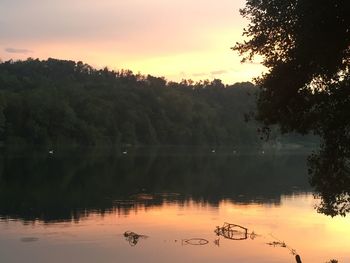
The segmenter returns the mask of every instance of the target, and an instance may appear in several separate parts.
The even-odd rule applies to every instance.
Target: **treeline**
[[[112,145],[231,145],[255,145],[260,143],[256,123],[244,121],[244,115],[254,109],[256,88],[250,83],[238,83],[231,86],[224,85],[220,80],[195,82],[189,80],[178,83],[168,82],[163,78],[134,74],[130,71],[111,71],[106,68],[99,70],[81,62],[52,59],[41,61],[37,59],[28,59],[24,61],[8,61],[0,63],[0,141],[6,145],[22,143],[40,145],[53,145],[64,144],[89,145],[107,144]]]

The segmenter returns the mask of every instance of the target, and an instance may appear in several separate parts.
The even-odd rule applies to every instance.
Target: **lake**
[[[313,198],[313,191],[308,182],[306,159],[310,151],[298,149],[285,151],[262,151],[258,149],[221,149],[173,147],[146,148],[78,150],[74,149],[57,151],[51,154],[46,151],[25,151],[18,153],[1,153],[0,165],[0,262],[18,263],[69,262],[207,262],[295,262],[295,255],[299,254],[303,262],[316,262],[323,263],[333,258],[343,262],[350,262],[350,222],[348,217],[330,217],[317,213],[315,207],[320,200]]]

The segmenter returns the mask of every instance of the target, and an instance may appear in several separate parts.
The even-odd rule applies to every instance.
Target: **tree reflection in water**
[[[279,155],[268,154],[262,155],[256,150],[232,154],[232,148],[226,151],[218,149],[215,155],[211,153],[211,148],[175,148],[129,149],[127,156],[116,150],[75,150],[55,151],[54,156],[42,151],[0,155],[0,217],[20,219],[29,222],[39,220],[44,222],[65,221],[78,221],[92,213],[102,214],[112,211],[125,215],[142,207],[160,206],[166,202],[186,203],[191,200],[216,206],[223,200],[229,200],[239,203],[266,203],[279,205],[282,195],[311,191],[307,181],[306,157],[308,153],[287,153]]]
[[[290,194],[295,191],[308,192],[314,189],[315,197],[321,200],[316,208],[318,212],[333,217],[339,215],[345,216],[350,210],[350,154],[347,147],[342,147],[335,137],[328,136],[329,140],[334,140],[321,146],[321,150],[309,156],[307,165],[305,161],[310,152],[257,155],[254,151],[241,154],[234,154],[230,151],[219,152],[214,155],[210,153],[210,148],[164,148],[130,149],[128,156],[114,150],[66,150],[51,155],[41,151],[30,151],[24,154],[0,154],[0,218],[17,218],[29,221],[40,219],[46,222],[72,220],[78,220],[92,212],[104,213],[113,210],[126,214],[140,206],[158,206],[168,201],[186,202],[190,199],[208,203],[216,207],[222,199],[229,199],[241,203],[272,203],[278,205],[282,194]],[[309,169],[309,181],[313,189],[307,183],[307,166]]]
[[[320,199],[320,204],[318,204],[316,208],[318,212],[333,217],[338,215],[345,216],[350,210],[350,156],[349,147],[344,147],[337,141],[336,137],[329,137],[327,142],[322,146],[320,152],[317,154],[310,155],[308,162],[310,178],[310,184],[314,187],[315,197]]]

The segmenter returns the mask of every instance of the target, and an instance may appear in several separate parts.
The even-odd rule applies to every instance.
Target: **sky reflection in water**
[[[317,213],[314,209],[315,201],[307,184],[305,154],[271,155],[266,156],[250,155],[233,156],[227,153],[222,155],[174,154],[138,154],[127,156],[116,155],[112,157],[103,155],[65,155],[54,157],[36,155],[3,159],[0,180],[0,233],[0,262],[9,262],[153,262],[296,262],[289,249],[267,244],[283,240],[291,249],[295,249],[304,262],[323,262],[335,258],[342,262],[349,262],[350,222],[348,218],[331,218]],[[214,232],[216,226],[222,226],[226,222],[242,225],[257,235],[254,239],[235,241],[216,236]],[[123,235],[126,230],[148,236],[131,245]],[[204,245],[192,245],[181,240],[199,238],[210,241]]]
[[[244,262],[294,262],[294,258],[288,249],[267,244],[279,239],[295,250],[300,254],[304,262],[323,262],[335,256],[342,262],[348,262],[350,258],[348,252],[350,240],[349,218],[330,218],[314,212],[313,207],[315,201],[311,194],[306,195],[283,196],[280,204],[236,204],[228,200],[221,201],[217,206],[191,201],[181,203],[173,202],[151,207],[139,205],[125,213],[120,213],[112,210],[104,214],[92,213],[78,221],[47,223],[36,221],[25,224],[20,220],[3,220],[0,224],[1,233],[0,240],[1,262],[60,262]],[[257,234],[256,238],[239,241],[230,240],[220,236],[219,247],[214,241],[218,239],[214,232],[216,226],[220,226],[225,222],[229,222],[242,225]],[[122,234],[129,230],[149,237],[139,239],[135,246],[131,246]],[[210,241],[205,246],[197,245],[183,244],[182,239],[201,238]]]

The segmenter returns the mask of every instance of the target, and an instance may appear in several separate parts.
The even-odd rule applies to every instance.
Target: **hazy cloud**
[[[178,74],[182,77],[186,77],[186,75],[187,75],[185,71],[182,71]]]
[[[205,73],[201,72],[203,73],[194,73],[193,76],[196,77],[203,77],[208,75],[209,74]]]
[[[215,71],[211,71],[210,74],[213,75],[221,75],[227,73],[227,70],[217,70]]]
[[[4,50],[8,53],[24,54],[32,53],[33,51],[27,49],[13,48],[5,48]]]

